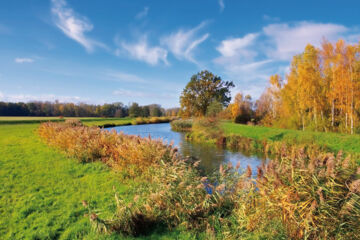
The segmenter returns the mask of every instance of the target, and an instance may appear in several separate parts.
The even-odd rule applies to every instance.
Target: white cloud
[[[50,94],[33,95],[29,94],[6,94],[0,93],[0,99],[1,101],[10,102],[20,102],[41,101],[48,101],[55,102],[53,101],[58,100],[61,102],[71,102],[75,103],[84,102],[88,101],[90,99],[84,99],[80,97],[76,96],[65,96]]]
[[[139,20],[146,17],[147,16],[149,11],[149,7],[143,7],[145,8],[134,17]]]
[[[266,85],[268,81],[269,76],[276,73],[283,75],[288,71],[288,67],[293,56],[302,52],[307,44],[309,43],[319,47],[323,38],[333,41],[343,38],[346,40],[354,42],[360,34],[356,29],[351,29],[341,25],[329,23],[301,22],[287,23],[270,24],[261,29],[261,31],[254,33],[250,33],[238,38],[229,38],[222,41],[216,48],[220,55],[212,61],[224,71],[225,77],[231,80],[245,92],[252,93],[255,97],[259,96]]]
[[[267,55],[272,58],[275,58],[281,60],[290,60],[292,56],[299,53],[303,51],[306,45],[306,44],[310,43],[316,46],[320,46],[321,42],[324,37],[330,40],[336,40],[348,32],[348,28],[342,25],[328,23],[298,22],[300,23],[290,24],[285,23],[281,24],[272,24],[267,26],[263,28],[263,33],[273,46],[267,49]]]
[[[205,26],[207,22],[203,22],[194,28],[187,30],[181,29],[176,32],[162,38],[161,41],[162,45],[166,46],[169,50],[169,51],[173,53],[175,57],[181,60],[185,59],[192,62],[197,63],[193,55],[196,48],[209,37],[208,32],[200,37],[197,37],[197,32]]]
[[[257,51],[251,50],[249,48],[255,41],[258,35],[258,34],[251,33],[246,35],[242,38],[232,38],[225,40],[222,41],[220,45],[216,48],[220,53],[223,57],[232,57],[241,56],[249,58],[255,57]]]
[[[118,89],[114,91],[113,90],[113,95],[117,95],[125,97],[131,97],[134,101],[134,98],[143,99],[143,98],[158,99],[167,99],[174,98],[175,96],[171,94],[166,94],[168,93],[162,94],[149,92],[148,90],[141,91],[135,90],[122,89]]]
[[[109,77],[115,80],[123,82],[138,83],[146,83],[147,81],[142,78],[135,75],[122,72],[112,72],[107,74]]]
[[[218,0],[219,5],[220,9],[220,12],[224,12],[223,11],[225,7],[225,5],[224,0]]]
[[[62,30],[65,35],[74,40],[83,46],[88,52],[92,52],[96,47],[101,47],[106,48],[105,45],[90,38],[85,35],[86,32],[92,31],[93,27],[91,23],[86,17],[76,14],[73,9],[69,8],[65,0],[52,0],[52,6],[51,11],[54,18],[55,23],[58,28]]]
[[[156,65],[162,61],[164,64],[168,65],[167,56],[168,52],[165,49],[158,46],[151,47],[148,44],[146,36],[144,36],[140,38],[140,40],[136,43],[130,43],[122,42],[120,43],[121,47],[121,49],[117,49],[116,54],[116,55],[120,55],[125,51],[126,54],[132,58],[135,59],[143,61],[151,65]]]
[[[34,61],[34,59],[30,58],[15,58],[15,63],[33,63]]]

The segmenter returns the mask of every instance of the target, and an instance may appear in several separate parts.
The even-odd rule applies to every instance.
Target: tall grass
[[[344,157],[341,152],[335,156],[330,153],[322,153],[319,149],[279,145],[275,159],[258,168],[256,179],[252,173],[254,170],[249,167],[243,173],[239,170],[239,166],[223,165],[213,174],[203,178],[196,169],[199,163],[180,158],[172,147],[163,144],[159,141],[148,138],[144,139],[82,126],[74,121],[66,123],[45,123],[39,129],[39,134],[50,144],[83,161],[100,160],[114,168],[125,171],[138,169],[131,174],[138,174],[142,185],[131,190],[136,194],[132,202],[125,202],[117,193],[115,196],[117,207],[112,218],[103,218],[85,202],[83,203],[89,212],[88,217],[98,232],[109,233],[118,232],[126,235],[137,236],[143,234],[158,226],[164,226],[169,229],[182,228],[197,234],[205,234],[206,238],[233,239],[252,237],[271,239],[277,237],[291,239],[360,239],[360,169],[350,156]],[[215,120],[210,119],[194,124],[193,128],[201,130],[217,124]],[[202,137],[215,138],[220,133],[215,129],[214,132],[200,131]]]
[[[191,131],[192,127],[193,121],[192,119],[188,119],[182,120],[184,119],[178,119],[180,120],[175,120],[170,123],[171,124],[171,128],[173,131],[184,132]]]
[[[126,170],[132,175],[137,175],[144,171],[149,165],[163,161],[168,161],[177,156],[176,152],[177,150],[169,145],[165,145],[161,140],[154,140],[150,138],[143,138],[136,136],[130,136],[122,133],[118,134],[115,130],[111,131],[103,131],[96,127],[89,127],[83,126],[78,120],[68,120],[64,123],[45,123],[41,124],[38,130],[39,135],[50,145],[58,148],[70,156],[78,159],[82,162],[100,161],[108,165],[117,170]]]

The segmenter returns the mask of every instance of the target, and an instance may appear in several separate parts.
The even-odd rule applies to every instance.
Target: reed
[[[327,153],[315,146],[299,146],[280,143],[271,146],[265,142],[250,142],[243,145],[249,148],[263,148],[267,151],[276,153],[275,159],[257,168],[257,177],[253,175],[254,169],[239,170],[239,165],[234,167],[230,164],[221,165],[218,171],[206,177],[200,175],[197,167],[199,163],[179,157],[176,149],[164,144],[158,140],[123,135],[115,132],[102,131],[98,128],[86,127],[75,121],[64,123],[44,123],[39,128],[39,135],[49,144],[84,162],[93,161],[101,161],[117,170],[129,172],[139,183],[131,190],[135,195],[132,201],[126,201],[115,193],[116,209],[112,218],[103,217],[99,211],[91,208],[89,204],[83,203],[88,212],[87,216],[97,231],[108,234],[115,232],[133,236],[142,235],[159,226],[164,226],[169,229],[182,228],[197,234],[205,234],[207,239],[211,238],[226,239],[257,238],[272,239],[276,238],[287,239],[360,239],[360,169],[352,156],[345,156],[341,151],[337,155]],[[219,132],[203,131],[208,127],[218,123],[214,120],[205,120],[192,127],[209,139],[218,136]],[[230,144],[238,146],[241,139],[238,139]]]
[[[170,123],[171,125],[171,129],[174,131],[183,132],[187,132],[191,131],[192,127],[193,121],[192,119],[178,119],[180,120],[175,120]]]
[[[166,145],[160,140],[155,140],[150,138],[143,138],[136,136],[130,136],[114,131],[104,131],[99,128],[82,126],[81,122],[74,120],[68,120],[64,123],[45,123],[41,124],[38,130],[39,135],[50,145],[55,147],[63,151],[69,156],[77,158],[82,162],[86,162],[99,161],[103,162],[116,170],[126,170],[130,175],[135,176],[143,172],[149,165],[157,163],[161,161],[167,161],[177,157],[176,150],[170,145]]]

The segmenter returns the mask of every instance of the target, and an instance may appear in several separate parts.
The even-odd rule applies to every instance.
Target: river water
[[[229,150],[210,145],[190,142],[185,139],[185,134],[173,131],[172,131],[169,123],[162,123],[160,124],[154,124],[136,125],[122,126],[107,128],[108,131],[114,129],[118,132],[123,132],[124,134],[135,135],[143,137],[151,136],[154,139],[161,139],[168,144],[173,143],[174,146],[178,148],[180,153],[185,157],[190,156],[201,160],[200,167],[207,173],[217,170],[221,164],[231,162],[235,166],[239,161],[240,163],[241,169],[245,169],[249,165],[254,170],[266,160],[259,156],[249,155],[239,152],[233,152]]]

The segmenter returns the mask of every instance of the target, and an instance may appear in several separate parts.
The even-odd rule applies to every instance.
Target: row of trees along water
[[[304,52],[293,57],[289,71],[283,79],[277,74],[270,77],[269,85],[257,101],[253,101],[250,95],[237,94],[231,104],[230,89],[235,85],[231,82],[222,81],[220,77],[206,71],[193,75],[190,81],[184,89],[180,98],[181,107],[180,112],[181,117],[202,116],[217,116],[227,119],[232,119],[236,122],[258,124],[286,128],[321,131],[334,131],[348,133],[360,133],[360,44],[348,44],[341,40],[335,43],[324,40],[320,48],[316,48],[310,44],[306,46]]]
[[[17,103],[5,102],[0,102],[0,116],[54,116],[77,117],[128,117],[126,116],[135,117],[148,117],[171,116],[176,116],[178,112],[178,108],[165,109],[157,104],[153,104],[141,106],[137,103],[132,103],[128,105],[124,105],[123,103],[114,103],[110,104],[96,105],[81,103],[77,104],[71,103],[61,103],[58,101],[53,102],[31,102],[25,103],[21,102]]]

